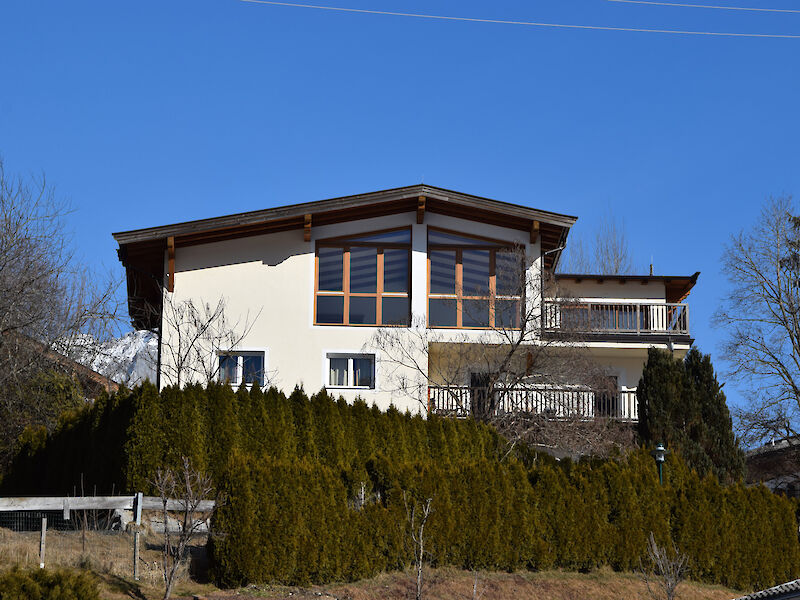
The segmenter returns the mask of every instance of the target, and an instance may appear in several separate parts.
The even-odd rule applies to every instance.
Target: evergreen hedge
[[[760,487],[722,486],[712,475],[702,479],[673,455],[667,462],[665,486],[659,485],[651,455],[641,450],[624,460],[555,464],[547,459],[528,467],[513,459],[504,462],[483,458],[438,463],[434,461],[397,463],[385,460],[371,461],[367,469],[372,500],[362,507],[355,506],[346,481],[331,467],[305,460],[258,460],[238,452],[232,456],[220,486],[230,500],[215,513],[214,528],[225,533],[212,542],[213,575],[220,584],[273,583],[300,585],[361,578],[410,565],[413,556],[408,533],[405,501],[433,497],[433,511],[425,531],[433,565],[472,569],[508,570],[557,568],[586,571],[607,564],[620,571],[637,568],[651,530],[661,545],[673,538],[681,551],[688,554],[692,578],[742,589],[762,588],[797,577],[800,562],[794,503]]]
[[[0,575],[0,600],[100,600],[97,578],[87,571],[73,571],[65,569],[33,569],[23,570],[16,567]]]
[[[412,416],[393,409],[383,412],[360,401],[350,404],[321,392],[309,398],[299,389],[287,397],[273,388],[266,392],[210,384],[157,392],[153,386],[124,390],[67,416],[52,434],[30,429],[12,470],[2,481],[2,493],[20,495],[74,493],[82,474],[88,490],[97,485],[97,493],[153,491],[149,482],[157,466],[177,466],[182,455],[211,474],[225,500],[215,514],[214,528],[223,534],[210,541],[213,578],[226,585],[260,582],[303,584],[356,579],[409,565],[412,556],[407,529],[406,503],[432,496],[434,510],[426,529],[434,565],[501,570],[559,568],[585,571],[605,564],[624,571],[638,567],[650,530],[661,544],[672,538],[689,557],[692,578],[744,589],[760,588],[797,577],[800,567],[795,504],[760,487],[722,486],[712,474],[702,478],[675,453],[668,456],[664,486],[659,485],[652,457],[644,450],[614,460],[573,463],[526,451],[519,458],[505,456],[506,444],[493,429],[473,421]]]

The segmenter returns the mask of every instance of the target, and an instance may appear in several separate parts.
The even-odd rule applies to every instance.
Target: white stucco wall
[[[529,244],[529,233],[435,214],[426,213],[424,225],[417,225],[415,212],[312,228],[312,240],[306,243],[300,230],[249,237],[175,249],[175,285],[173,293],[165,292],[165,302],[179,303],[185,300],[215,305],[220,298],[225,298],[227,321],[241,328],[247,322],[252,327],[236,349],[264,351],[270,382],[288,393],[298,384],[311,394],[325,386],[327,375],[326,354],[376,352],[376,386],[374,390],[337,388],[331,392],[352,401],[357,395],[385,410],[392,402],[402,410],[421,411],[426,396],[416,399],[389,389],[389,370],[394,381],[400,376],[418,380],[416,372],[388,365],[381,354],[369,346],[377,328],[368,326],[314,326],[314,253],[316,240],[403,226],[412,227],[411,288],[412,318],[425,321],[427,301],[427,226],[435,226],[459,232],[513,242],[522,246],[529,257],[540,257],[539,243]],[[647,353],[644,344],[608,344],[591,348],[601,362],[610,366],[623,388],[633,388],[637,385]],[[578,284],[569,281],[575,295],[585,298],[611,298],[664,301],[664,284],[630,282],[624,285],[611,281],[601,283],[585,281]],[[486,331],[438,330],[444,335],[481,337]],[[165,321],[164,344],[175,344],[175,330]],[[528,263],[529,277],[539,279],[539,258]],[[161,361],[169,363],[169,352],[164,352]],[[421,364],[425,368],[425,356],[419,356]],[[528,302],[538,302],[539,298],[529,297]]]
[[[316,240],[402,226],[412,226],[411,291],[412,318],[425,320],[427,300],[427,226],[437,226],[468,234],[490,237],[521,244],[528,254],[538,256],[539,246],[529,244],[528,233],[434,214],[426,214],[424,225],[417,225],[415,212],[312,228],[312,241],[304,242],[302,231],[291,231],[243,238],[175,249],[175,285],[173,293],[165,293],[166,302],[178,303],[187,300],[215,305],[222,296],[226,302],[226,315],[228,322],[253,325],[236,350],[265,350],[267,358],[266,369],[272,383],[288,393],[297,385],[302,385],[307,392],[316,392],[325,385],[327,369],[326,357],[328,353],[376,352],[376,385],[374,390],[337,388],[331,391],[352,401],[357,395],[386,409],[392,402],[402,410],[420,411],[424,405],[412,398],[386,389],[387,367],[381,364],[382,355],[368,345],[377,328],[366,326],[314,326],[314,253]],[[174,328],[165,323],[164,344],[176,344]],[[393,365],[391,374],[395,378],[405,373]],[[538,273],[538,260],[528,266],[532,274]],[[484,332],[472,331],[465,334],[476,338]],[[416,379],[416,372],[406,371],[405,376]],[[445,335],[465,333],[441,330]],[[161,360],[169,362],[169,353],[164,353]]]

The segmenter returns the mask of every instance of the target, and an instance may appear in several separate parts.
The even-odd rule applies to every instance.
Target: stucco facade
[[[310,393],[324,388],[351,401],[358,396],[384,409],[393,404],[402,410],[426,411],[426,389],[400,393],[388,380],[419,377],[415,369],[387,363],[385,353],[375,347],[376,325],[315,324],[315,293],[318,274],[317,255],[320,241],[406,227],[410,231],[409,290],[411,322],[423,328],[429,326],[430,258],[428,239],[430,228],[447,230],[458,234],[501,241],[524,255],[525,276],[533,285],[524,297],[526,311],[537,315],[542,309],[541,275],[554,267],[574,218],[462,195],[435,188],[408,188],[409,203],[398,190],[334,200],[252,214],[116,234],[128,272],[129,301],[134,322],[144,323],[140,306],[160,304],[160,321],[149,320],[161,327],[161,386],[171,383],[166,374],[175,370],[174,352],[167,351],[181,344],[179,329],[165,317],[164,307],[190,301],[197,306],[214,306],[223,299],[226,324],[238,332],[235,347],[220,346],[207,351],[210,372],[225,353],[253,356],[262,361],[267,385],[274,385],[289,393],[298,384]],[[650,346],[655,345],[683,355],[691,344],[684,326],[680,336],[666,331],[593,331],[579,344],[615,377],[620,390],[634,393]],[[635,306],[654,323],[653,314],[676,314],[661,310],[676,295],[674,282],[662,279],[585,276],[563,279],[561,288],[579,307],[602,306],[605,315],[617,311],[617,305]],[[341,368],[351,370],[350,385],[336,385],[331,358],[340,359],[337,365],[346,365],[346,358],[374,360],[374,373],[369,385],[353,385],[355,362]],[[451,340],[466,343],[487,338],[487,329],[431,329],[440,345]],[[150,268],[160,298],[151,295],[139,274]],[[418,367],[424,372],[428,360],[442,360],[442,352],[420,352]],[[183,378],[182,383],[202,377],[196,372]],[[646,321],[636,312],[637,328]],[[544,297],[544,304],[558,299]]]

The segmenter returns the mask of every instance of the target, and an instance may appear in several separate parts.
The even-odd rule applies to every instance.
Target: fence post
[[[40,569],[43,569],[45,565],[45,547],[46,539],[47,521],[47,517],[42,517],[41,524],[40,547]]]
[[[142,507],[143,493],[139,492],[134,496],[134,516],[135,520],[134,535],[133,574],[134,580],[139,581],[139,555],[140,531]]]

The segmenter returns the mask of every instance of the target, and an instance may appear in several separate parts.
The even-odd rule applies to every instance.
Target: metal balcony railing
[[[450,386],[428,386],[428,408],[430,413],[447,416],[464,417],[479,411],[483,414],[496,417],[511,413],[541,414],[557,418],[607,418],[634,422],[638,420],[638,406],[636,389],[630,389],[613,392],[598,392],[579,387],[567,388],[528,387],[493,388]]]
[[[558,300],[546,300],[543,306],[544,331],[551,333],[565,333],[591,334],[600,333],[646,335],[668,334],[673,335],[689,335],[689,319],[688,304],[679,303],[633,303],[611,302],[593,302]]]

